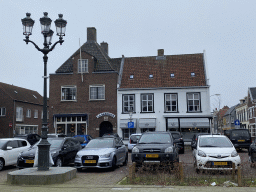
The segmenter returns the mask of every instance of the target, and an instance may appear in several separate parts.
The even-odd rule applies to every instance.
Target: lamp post
[[[217,126],[213,128],[215,128],[215,132],[217,132],[217,129],[218,131],[220,124],[221,126],[220,119],[220,96],[222,95],[218,94],[215,94],[210,96],[217,96],[218,98],[218,108],[217,109],[214,113],[215,117],[214,120],[215,118],[214,125]],[[216,111],[219,111],[217,113],[217,117],[216,115]],[[221,128],[220,131],[222,131]]]
[[[44,44],[43,42],[44,48],[40,49],[33,41],[29,40],[29,36],[32,35],[32,29],[35,21],[30,18],[31,13],[26,13],[26,17],[23,19],[21,19],[23,27],[23,33],[25,36],[24,42],[25,41],[27,45],[29,42],[33,44],[37,50],[43,53],[44,54],[43,58],[44,64],[44,82],[43,109],[43,119],[41,131],[43,133],[41,134],[42,138],[39,144],[38,145],[38,171],[45,171],[49,170],[49,152],[50,144],[47,140],[48,127],[47,122],[47,62],[48,58],[47,54],[53,50],[55,46],[60,42],[60,46],[64,41],[62,37],[65,36],[65,33],[67,21],[62,19],[63,15],[59,13],[59,18],[55,20],[56,31],[58,36],[59,36],[59,41],[55,42],[52,47],[50,47],[51,43],[52,36],[54,32],[50,29],[52,20],[48,17],[48,13],[44,11],[44,15],[41,19],[40,17],[41,29],[41,33],[43,34],[44,40]]]

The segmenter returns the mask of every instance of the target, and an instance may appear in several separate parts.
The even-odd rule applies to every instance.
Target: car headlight
[[[77,153],[75,158],[81,158],[82,156],[82,155]]]
[[[235,150],[231,153],[231,157],[235,157],[239,155],[238,154],[236,150]]]
[[[136,147],[135,146],[132,150],[132,153],[139,153],[139,149]]]
[[[172,146],[165,149],[165,153],[173,153],[173,147]]]
[[[205,157],[206,157],[206,155],[203,151],[199,150],[198,152],[198,156]]]
[[[108,154],[100,155],[101,158],[109,158],[111,155],[111,153],[106,153]]]

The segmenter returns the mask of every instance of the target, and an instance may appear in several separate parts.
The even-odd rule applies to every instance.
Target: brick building
[[[12,137],[16,134],[41,133],[42,118],[43,104],[43,98],[38,92],[19,87],[3,83],[0,83],[0,138],[7,137]]]
[[[87,41],[58,68],[54,74],[50,74],[50,92],[49,90],[50,99],[49,103],[50,113],[49,132],[62,133],[66,134],[70,136],[81,134],[89,134],[95,137],[101,136],[105,133],[116,132],[117,124],[117,97],[116,93],[119,68],[122,58],[112,59],[108,56],[108,43],[102,42],[100,45],[97,43],[96,28],[87,28]]]
[[[249,88],[248,89],[248,104],[247,102],[248,108],[248,113],[249,125],[249,129],[252,137],[255,138],[256,136],[256,109],[255,111],[256,105],[256,87],[251,87]]]

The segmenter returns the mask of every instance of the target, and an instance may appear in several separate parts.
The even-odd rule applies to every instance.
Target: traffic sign
[[[235,126],[235,128],[240,128],[240,122],[237,118],[234,122]]]
[[[134,128],[134,122],[128,122],[128,128]]]

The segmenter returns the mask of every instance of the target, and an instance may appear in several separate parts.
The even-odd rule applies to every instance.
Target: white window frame
[[[23,107],[16,107],[16,121],[21,122],[22,122],[24,118],[23,113]]]
[[[88,59],[78,59],[78,73],[88,73]]]
[[[90,85],[89,88],[90,92],[89,90],[89,96],[90,100],[105,100],[105,86],[104,84],[102,85]],[[101,94],[99,88],[103,88],[103,92],[101,89]],[[97,88],[96,90],[93,88]],[[93,89],[95,90],[92,90]],[[93,96],[95,97],[92,97]]]
[[[187,112],[201,112],[201,98],[200,93],[196,92],[198,93],[191,92],[189,93],[187,93]],[[198,104],[195,104],[196,101],[198,101]],[[190,99],[190,94],[193,97],[191,98]],[[191,100],[192,104],[191,106],[190,102]],[[192,107],[192,110],[190,110],[190,107]],[[195,97],[197,96],[198,98]]]
[[[6,108],[5,107],[1,107],[0,110],[0,116],[6,116]]]
[[[141,94],[141,112],[144,113],[150,113],[154,112],[154,94],[152,93],[144,93],[146,94]],[[144,103],[146,103],[145,108],[146,106],[146,110],[142,109],[144,108]],[[150,94],[152,97],[152,99],[149,99]],[[152,110],[149,110],[150,105],[152,108]],[[150,104],[152,101],[152,107]],[[146,96],[146,98],[142,98],[145,96]]]
[[[61,86],[61,101],[76,101],[77,99],[77,87],[75,86]],[[70,90],[68,95],[67,92],[64,92],[64,89],[68,89]],[[71,94],[71,99],[69,99],[69,98]]]
[[[31,118],[31,110],[29,109],[27,109],[26,113],[26,117],[29,118]]]
[[[123,94],[122,97],[122,112],[125,113],[129,113],[131,109],[132,112],[135,112],[135,95],[133,94]]]
[[[34,113],[34,118],[38,118],[38,110],[35,110]]]
[[[165,93],[164,95],[165,99],[164,97],[165,101],[165,112],[178,112],[178,94],[176,93]],[[176,108],[176,110],[172,110],[172,107],[175,106]],[[173,103],[175,100],[176,104],[177,105],[173,105]],[[168,105],[167,104],[168,100],[170,104]],[[170,110],[168,110],[168,106],[170,107]],[[167,99],[167,96],[169,96],[169,99]],[[173,96],[177,97],[175,98],[171,97]]]

